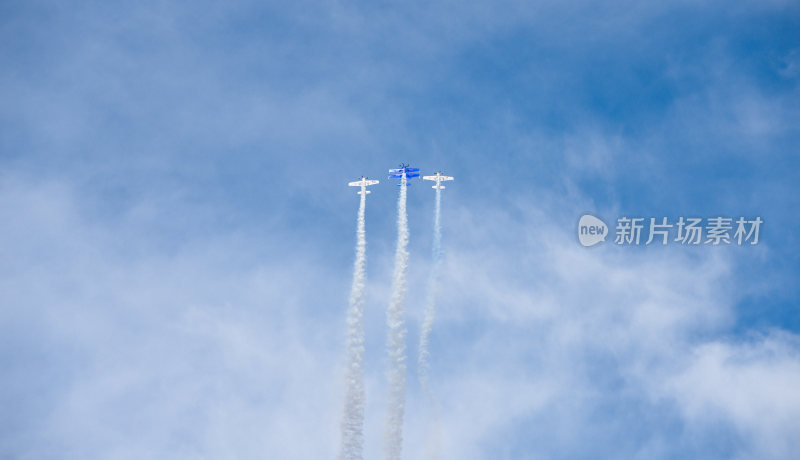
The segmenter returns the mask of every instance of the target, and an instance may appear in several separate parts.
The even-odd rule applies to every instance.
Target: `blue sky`
[[[800,313],[800,213],[800,6],[794,1],[737,2],[403,2],[191,2],[1,2],[0,7],[0,274],[0,344],[1,456],[12,458],[333,458],[337,452],[343,389],[345,315],[352,265],[357,196],[345,183],[362,175],[378,177],[401,162],[455,176],[443,200],[445,269],[432,345],[432,384],[442,400],[443,458],[791,458],[800,440]],[[760,216],[765,221],[757,247],[580,247],[574,225],[585,211],[613,222],[618,216]],[[380,456],[385,404],[384,320],[394,251],[396,187],[382,180],[368,200],[367,401],[366,455]],[[433,194],[429,187],[413,185],[409,192],[410,251],[409,350],[413,361],[430,255]],[[410,365],[405,457],[420,458],[428,416]]]

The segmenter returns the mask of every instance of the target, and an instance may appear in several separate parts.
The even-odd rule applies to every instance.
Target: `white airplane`
[[[437,172],[432,176],[423,176],[423,180],[428,180],[435,181],[436,185],[432,186],[432,188],[437,189],[443,189],[446,187],[442,185],[441,186],[440,182],[445,181],[451,181],[455,178],[448,176],[444,176],[441,172]]]
[[[347,183],[350,186],[357,187],[361,187],[361,190],[357,193],[361,195],[365,195],[371,193],[371,192],[365,189],[367,188],[365,187],[380,183],[378,180],[370,180],[363,176],[359,179],[361,180]]]

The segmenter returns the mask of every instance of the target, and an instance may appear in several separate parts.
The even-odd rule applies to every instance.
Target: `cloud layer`
[[[0,337],[0,399],[7,414],[0,423],[0,458],[332,458],[338,448],[343,391],[346,315],[356,200],[344,183],[362,175],[376,176],[401,161],[457,177],[443,194],[444,259],[435,329],[431,336],[431,384],[441,403],[443,458],[790,458],[798,449],[800,350],[798,214],[800,171],[795,148],[800,138],[798,7],[795,2],[546,2],[365,4],[332,2],[139,3],[135,5],[81,2],[64,5],[44,1],[0,6]],[[618,248],[608,243],[586,250],[574,238],[576,218],[589,210],[602,216],[760,215],[765,221],[761,244],[752,248]],[[391,279],[396,189],[382,182],[370,195],[366,329],[366,458],[380,458],[386,398],[385,318]],[[408,344],[417,344],[429,265],[432,191],[415,183],[409,190]],[[409,384],[404,431],[406,458],[420,458],[424,449],[424,399],[417,384]],[[416,382],[413,358],[408,381]]]

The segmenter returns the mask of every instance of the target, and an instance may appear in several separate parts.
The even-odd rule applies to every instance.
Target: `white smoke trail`
[[[404,305],[406,289],[406,271],[408,263],[408,255],[407,246],[409,237],[406,208],[407,180],[403,173],[398,201],[398,234],[391,300],[387,313],[388,337],[387,344],[389,361],[388,366],[388,409],[385,439],[385,456],[387,460],[401,460],[403,438],[402,433],[404,415],[406,383],[405,340],[406,335]]]
[[[356,254],[347,323],[347,359],[345,405],[342,423],[342,436],[341,451],[339,456],[340,460],[363,460],[363,429],[365,405],[364,373],[363,369],[364,345],[364,331],[363,322],[365,290],[366,241],[365,232],[365,208],[366,194],[362,194],[358,214]]]
[[[433,243],[432,248],[432,265],[429,280],[423,321],[420,336],[418,352],[418,378],[422,389],[428,402],[427,406],[431,414],[429,426],[426,432],[427,436],[426,441],[425,457],[429,460],[435,460],[439,458],[441,432],[438,413],[438,404],[429,383],[429,377],[430,365],[429,340],[435,317],[436,295],[439,273],[442,259],[440,214],[441,206],[441,189],[437,188],[435,201]]]

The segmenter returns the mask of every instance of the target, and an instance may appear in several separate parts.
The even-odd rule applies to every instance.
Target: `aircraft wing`
[[[348,185],[357,187],[360,186],[368,186],[377,184],[380,182],[377,180],[358,180],[360,181],[349,182]]]
[[[454,178],[450,176],[444,176],[441,175],[437,176],[423,176],[423,179],[425,180],[438,181],[436,180],[443,181],[447,181],[454,180]]]

